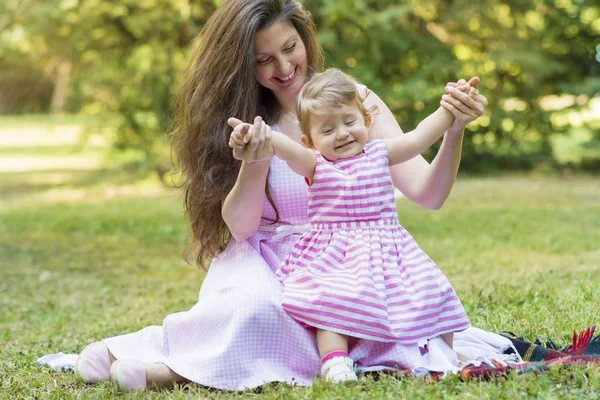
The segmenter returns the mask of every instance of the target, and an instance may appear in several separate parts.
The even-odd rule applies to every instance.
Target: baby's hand
[[[230,136],[229,145],[233,150],[233,156],[235,159],[245,161],[249,163],[269,163],[274,155],[274,150],[271,141],[271,127],[265,123],[259,115],[254,120],[254,124],[249,124],[235,118],[229,118],[228,123],[233,129]]]
[[[472,98],[473,98],[478,95],[479,95],[479,92],[475,85],[479,83],[479,81],[474,81],[474,85],[473,87],[470,83],[463,79],[461,79],[455,83],[453,82],[449,82],[446,87],[451,87],[455,88],[455,89],[467,94]],[[448,92],[448,89],[445,90]]]
[[[254,120],[254,124],[245,123],[235,118],[229,118],[228,123],[233,129],[230,136],[229,145],[233,150],[233,155],[235,159],[242,160],[250,163],[263,162],[269,162],[274,155],[274,151],[271,142],[271,127],[264,122],[259,115]]]
[[[457,82],[457,86],[456,89],[464,93],[470,94],[470,92],[472,88],[470,84],[466,80],[462,79],[461,79]]]
[[[474,98],[479,95],[479,90],[475,87],[470,87],[469,91],[468,93],[471,98]]]
[[[250,132],[251,124],[245,123],[242,122],[235,126],[230,136],[229,145],[232,149],[239,148],[243,148],[248,142],[252,138],[252,133]]]
[[[271,134],[271,127],[264,122],[260,117],[256,117],[255,124],[244,123],[234,118],[230,118],[228,122],[234,128],[230,136],[229,146],[234,149],[237,148],[242,148],[252,140],[255,135],[260,139],[261,137],[265,140],[270,140]]]
[[[457,89],[458,90],[467,94],[472,98],[473,98],[479,94],[479,92],[477,88],[470,86],[468,83],[462,86],[458,86]]]

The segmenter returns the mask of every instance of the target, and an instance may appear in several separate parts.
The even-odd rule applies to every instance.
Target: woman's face
[[[304,84],[307,74],[307,56],[303,41],[291,22],[277,22],[268,27],[256,32],[254,51],[257,68],[257,80],[262,86],[271,90],[277,98],[297,95]]]

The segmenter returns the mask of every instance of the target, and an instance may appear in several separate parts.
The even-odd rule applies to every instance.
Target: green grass
[[[167,314],[188,309],[195,303],[204,273],[180,260],[188,235],[180,191],[162,186],[151,177],[143,179],[117,168],[85,170],[55,169],[0,173],[0,345],[0,398],[62,399],[67,398],[116,398],[196,399],[200,398],[305,399],[405,399],[598,398],[600,390],[600,367],[555,369],[541,375],[515,375],[491,381],[460,382],[455,376],[438,383],[421,379],[371,376],[358,385],[333,385],[318,381],[312,388],[293,388],[278,383],[242,393],[223,392],[189,385],[170,391],[157,391],[134,394],[119,393],[112,384],[87,385],[71,372],[56,372],[35,363],[36,358],[49,353],[81,351],[85,345],[100,338],[126,333],[160,322]],[[460,295],[474,325],[492,331],[509,330],[531,339],[549,336],[562,345],[568,343],[573,328],[581,329],[600,321],[600,186],[597,177],[577,176],[568,178],[523,176],[487,178],[460,178],[444,208],[436,212],[423,209],[403,199],[398,202],[401,221],[450,279]],[[21,151],[14,156],[33,157],[40,150],[36,147]],[[56,153],[44,148],[43,155],[61,157],[65,151],[57,148]],[[97,149],[83,150],[79,154],[95,157]]]

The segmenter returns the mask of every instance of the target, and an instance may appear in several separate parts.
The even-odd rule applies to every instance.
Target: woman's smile
[[[278,83],[281,85],[288,85],[294,83],[298,75],[297,74],[297,67],[298,69],[297,65],[290,74],[284,77],[274,77],[273,79]]]

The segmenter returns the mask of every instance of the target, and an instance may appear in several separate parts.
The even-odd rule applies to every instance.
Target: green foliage
[[[595,59],[597,38],[600,33],[600,10],[594,0],[487,1],[474,3],[463,0],[405,1],[377,0],[305,0],[304,5],[313,15],[319,27],[319,39],[326,51],[329,64],[345,69],[376,92],[389,106],[405,130],[410,130],[437,107],[446,82],[477,75],[482,78],[481,91],[491,102],[485,115],[469,127],[464,146],[463,167],[475,171],[493,167],[523,169],[552,158],[551,135],[568,132],[574,123],[564,121],[568,113],[584,110],[593,96],[600,91],[600,64]],[[142,164],[164,173],[169,160],[165,135],[170,129],[172,100],[187,62],[189,46],[197,32],[222,0],[125,0],[117,2],[106,0],[12,0],[0,3],[0,113],[48,111],[59,87],[67,87],[66,111],[100,115],[116,112],[121,118],[114,145],[119,149],[139,151]],[[558,108],[546,99],[555,94],[573,100]],[[597,121],[584,121],[577,128],[600,132]],[[61,66],[71,66],[69,82],[59,83]],[[597,146],[600,140],[597,132],[586,146]]]
[[[476,3],[464,1],[414,1],[401,3],[384,1],[313,1],[305,1],[318,17],[321,41],[333,65],[346,69],[377,93],[390,107],[405,130],[411,129],[436,108],[446,82],[478,75],[483,80],[480,89],[490,102],[485,116],[469,127],[470,133],[465,137],[464,167],[474,170],[496,165],[504,168],[530,168],[540,161],[553,156],[550,140],[552,134],[568,131],[569,125],[553,122],[553,111],[543,104],[544,97],[551,95],[573,95],[578,101],[570,109],[583,108],[600,89],[598,78],[600,66],[594,59],[597,36],[600,32],[600,11],[595,1],[488,1]]]

